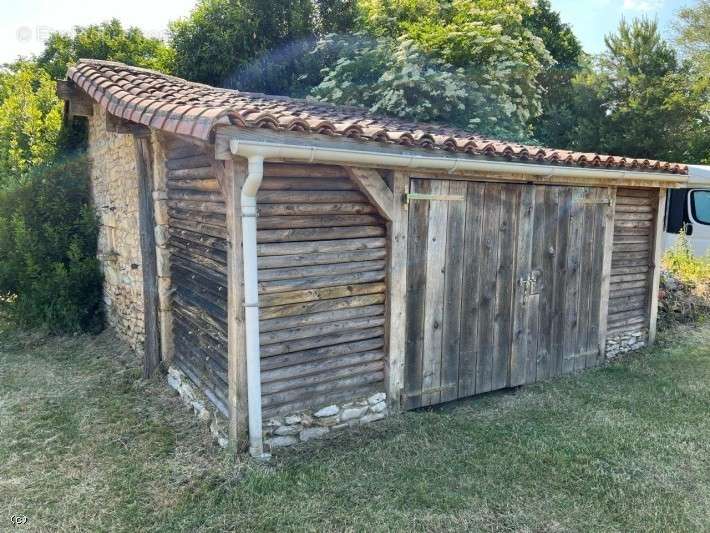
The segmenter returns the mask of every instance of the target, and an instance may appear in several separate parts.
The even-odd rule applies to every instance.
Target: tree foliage
[[[710,0],[698,0],[697,5],[681,9],[678,15],[678,25],[677,41],[687,59],[696,67],[698,71],[706,73],[706,77],[710,75],[710,54]]]
[[[326,71],[324,81],[311,92],[315,98],[336,103],[361,103],[374,111],[419,120],[440,121],[502,137],[526,138],[530,136],[529,120],[540,113],[541,93],[537,78],[551,59],[542,40],[525,27],[523,21],[532,11],[526,0],[455,0],[449,3],[430,0],[362,0],[361,5],[361,26],[372,38],[353,43],[352,38],[327,37],[318,48],[337,48],[340,59]]]
[[[317,57],[309,53],[313,49],[317,36],[330,32],[347,31],[352,25],[355,9],[355,0],[201,0],[189,16],[171,24],[171,43],[175,50],[175,71],[178,76],[208,84],[276,94],[300,95],[320,79],[320,64]]]
[[[607,51],[574,79],[572,110],[574,122],[564,137],[563,146],[581,150],[620,154],[638,157],[688,162],[701,162],[710,158],[710,115],[707,110],[710,96],[707,85],[697,83],[690,65],[679,62],[676,53],[661,36],[656,21],[638,19],[629,23],[622,20],[616,33],[606,36]]]
[[[574,123],[575,117],[571,106],[575,96],[572,80],[581,70],[585,60],[581,45],[570,26],[562,22],[559,13],[553,10],[549,0],[539,0],[524,20],[526,27],[534,34],[541,38],[553,61],[545,67],[538,78],[542,93],[541,105],[542,111],[539,116],[533,118],[532,125],[535,139],[543,144],[551,146],[563,146],[564,136]]]
[[[88,181],[88,162],[83,158],[74,158],[49,164],[35,169],[27,182],[13,190],[0,192],[0,304],[21,324],[34,327],[45,327],[54,332],[95,331],[101,327],[101,276],[96,255],[97,223],[90,204]]]
[[[65,77],[67,68],[81,58],[87,58],[122,62],[131,65],[167,71],[171,70],[172,58],[172,50],[160,39],[147,36],[139,28],[133,27],[124,28],[119,20],[114,19],[98,24],[86,26],[78,26],[70,33],[53,32],[49,37],[44,51],[38,58],[38,62],[55,80]]]
[[[24,183],[32,170],[52,160],[57,153],[62,121],[62,107],[55,94],[55,83],[48,73],[31,62],[20,62],[4,73],[0,74],[0,189],[15,187]]]

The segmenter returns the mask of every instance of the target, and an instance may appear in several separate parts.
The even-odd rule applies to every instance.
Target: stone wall
[[[355,401],[351,401],[341,405],[333,404],[326,406],[314,411],[308,411],[283,417],[272,418],[266,421],[263,428],[266,446],[271,449],[289,446],[302,442],[324,437],[332,432],[355,426],[372,422],[383,419],[387,415],[386,394],[382,392]]]
[[[607,339],[606,346],[606,354],[607,358],[614,358],[621,354],[640,349],[647,346],[648,338],[648,330],[644,329],[639,331],[623,333],[612,336]]]
[[[88,153],[91,163],[92,195],[100,226],[98,244],[98,253],[105,279],[103,295],[108,324],[135,350],[141,352],[144,338],[142,277],[138,213],[137,173],[133,140],[131,135],[106,132],[106,113],[99,107],[94,105],[94,114],[89,119],[89,146]]]

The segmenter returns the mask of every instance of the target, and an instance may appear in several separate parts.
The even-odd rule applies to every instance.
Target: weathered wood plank
[[[143,279],[144,325],[144,345],[143,376],[148,378],[154,375],[160,364],[159,298],[158,293],[158,285],[154,210],[152,194],[153,188],[153,155],[150,138],[146,136],[133,136],[137,173],[137,181],[139,209],[138,211],[139,223],[142,275]]]
[[[536,375],[538,379],[547,379],[555,374],[555,365],[553,341],[553,318],[555,314],[554,302],[556,273],[555,274],[556,260],[559,252],[557,248],[558,241],[560,203],[560,189],[556,187],[537,187],[543,190],[544,196],[544,219],[541,227],[536,225],[535,239],[543,243],[542,258],[539,263],[542,272],[541,283],[542,284],[538,307],[539,311],[538,346]],[[537,257],[540,252],[536,252]]]
[[[275,190],[286,191],[290,190],[297,191],[324,190],[358,190],[356,186],[345,176],[337,178],[297,177],[264,177],[260,190]]]
[[[264,307],[277,306],[330,299],[385,292],[385,282],[378,282],[376,283],[364,283],[353,285],[345,285],[337,287],[329,287],[303,290],[281,293],[260,295],[260,307]]]
[[[409,243],[408,252],[408,258],[406,324],[405,394],[404,409],[419,407],[419,396],[422,386],[422,370],[423,330],[425,311],[426,282],[427,232],[429,209],[429,202],[415,202],[409,205],[408,236]],[[430,192],[430,182],[422,180],[411,180],[410,185],[410,192],[425,193]]]
[[[447,250],[447,232],[448,202],[436,201],[431,201],[428,214],[427,233],[426,274],[426,286],[424,300],[425,311],[423,329],[422,387],[423,391],[435,389],[439,389],[441,385],[442,337],[442,327],[444,316],[445,271]],[[436,195],[448,194],[448,181],[437,180],[430,183],[431,194]],[[422,406],[438,404],[441,397],[440,390],[430,393],[423,393],[420,400]]]
[[[263,357],[268,357],[307,350],[320,347],[327,347],[344,343],[382,337],[384,336],[384,328],[380,326],[371,328],[326,334],[315,337],[291,340],[287,342],[279,343],[263,346],[261,350]]]
[[[536,279],[534,271],[533,258],[533,237],[535,233],[536,221],[539,217],[537,209],[536,188],[532,185],[527,185],[522,187],[518,209],[517,220],[517,226],[513,228],[514,237],[517,241],[516,249],[513,294],[513,323],[512,348],[510,356],[509,386],[516,386],[535,380],[536,367],[529,366],[529,361],[536,361],[536,350],[531,344],[537,344],[537,338],[532,332],[533,326],[533,315],[537,315],[539,303],[539,293],[531,294],[531,288],[525,283],[531,279]],[[537,241],[542,242],[541,233]]]
[[[386,247],[386,239],[379,237],[365,238],[345,239],[290,243],[270,243],[257,245],[257,252],[259,257],[289,255],[299,255],[321,253],[346,252],[353,251],[377,249]]]
[[[266,274],[270,269],[293,268],[300,268],[312,266],[334,266],[341,263],[352,263],[384,260],[387,256],[387,249],[383,247],[363,250],[304,254],[297,254],[278,256],[271,256],[261,257],[259,261],[260,271]]]
[[[509,369],[512,341],[512,311],[514,287],[515,235],[518,223],[521,187],[517,185],[506,184],[502,188],[502,196],[498,237],[499,244],[498,268],[495,283],[494,348],[492,364],[491,385],[492,389],[499,389],[507,386],[509,379]]]
[[[448,203],[446,263],[444,267],[445,277],[444,299],[445,303],[442,330],[442,352],[440,401],[445,402],[458,398],[459,366],[461,330],[464,269],[465,241],[467,218],[467,201]],[[448,195],[467,197],[467,183],[462,181],[450,181]]]
[[[260,217],[281,216],[318,216],[342,214],[342,215],[367,214],[373,214],[377,212],[374,206],[364,203],[322,203],[318,204],[262,204],[258,206],[258,213]]]
[[[364,238],[381,237],[385,235],[385,228],[381,226],[348,226],[344,227],[285,229],[263,230],[257,230],[257,243],[261,244],[266,243],[289,242],[318,241],[344,239],[357,239]]]
[[[304,315],[315,313],[330,312],[340,310],[381,304],[385,303],[385,293],[376,293],[363,295],[308,302],[279,306],[269,307],[260,309],[260,319],[267,320]]]
[[[383,270],[385,267],[385,260],[376,260],[374,261],[364,261],[307,266],[303,267],[285,268],[276,268],[259,270],[259,279],[263,282],[282,280],[297,279],[309,277],[366,272],[368,271]]]
[[[257,220],[259,230],[280,229],[288,228],[292,229],[299,228],[328,228],[344,226],[375,226],[381,224],[382,220],[379,216],[373,215],[330,215],[312,216],[260,216]]]
[[[386,333],[387,339],[386,354],[386,386],[389,408],[395,411],[399,409],[401,396],[404,389],[404,370],[406,343],[407,276],[408,218],[408,207],[402,200],[409,190],[410,184],[409,174],[402,172],[395,172],[393,176],[392,188],[394,199],[393,217],[387,228],[389,251],[387,278],[387,322]]]
[[[479,348],[476,371],[476,393],[492,391],[493,369],[496,346],[495,330],[493,326],[496,322],[496,303],[498,272],[500,266],[499,257],[501,246],[501,217],[503,188],[500,184],[486,183],[484,192],[485,200],[484,216],[482,229],[483,243],[480,259],[481,263],[480,274],[480,317],[478,323]]]
[[[362,371],[362,364],[378,362],[380,363],[372,368],[377,369],[384,367],[384,352],[379,350],[361,352],[297,364],[292,366],[262,371],[262,383],[267,384],[275,382],[281,382],[278,387],[264,387],[263,391],[264,395],[279,390],[287,390],[303,386],[304,382],[293,379],[302,376],[312,376],[316,379],[312,382],[324,381],[341,376],[345,376],[352,371],[352,367]],[[332,370],[345,370],[343,374],[336,375],[328,372]]]
[[[325,276],[317,276],[259,282],[259,294],[271,294],[281,292],[290,292],[298,290],[312,289],[316,289],[328,287],[337,287],[351,284],[353,285],[381,281],[385,279],[385,270],[377,270]]]
[[[461,339],[459,349],[459,379],[458,386],[459,396],[469,396],[476,392],[477,361],[480,350],[479,323],[481,319],[480,299],[481,295],[481,278],[480,271],[482,266],[483,246],[483,217],[486,206],[485,201],[485,183],[468,183],[466,197],[466,223],[464,243],[464,269],[461,311],[462,316],[461,333]]]
[[[382,372],[384,368],[384,362],[381,358],[381,353],[370,355],[370,358],[375,360],[369,360],[364,356],[352,357],[355,361],[355,365],[348,367],[341,367],[327,368],[331,365],[322,365],[318,372],[302,376],[295,375],[284,381],[277,381],[267,382],[262,385],[262,389],[263,395],[267,398],[272,395],[284,393],[305,387],[323,385],[325,390],[330,390],[330,382],[337,379],[348,378],[355,372],[362,373]]]
[[[347,342],[331,346],[325,346],[297,352],[292,352],[280,355],[264,357],[262,353],[261,365],[262,371],[266,371],[278,369],[284,369],[284,372],[289,372],[289,368],[295,365],[302,364],[350,355],[363,352],[368,352],[383,349],[385,342],[383,337],[375,337],[368,339],[359,341]]]
[[[274,332],[287,329],[290,330],[316,324],[336,323],[345,328],[353,324],[352,319],[376,316],[380,316],[384,314],[384,305],[372,305],[370,306],[365,306],[326,311],[297,316],[284,317],[264,320],[260,320],[260,331],[264,333]]]
[[[551,376],[557,376],[562,374],[563,368],[565,321],[565,304],[567,273],[567,258],[570,228],[570,218],[572,206],[572,187],[563,187],[559,189],[558,204],[558,229],[556,247],[553,303],[552,326],[552,350],[551,355],[553,362],[551,370]]]
[[[258,193],[257,198],[258,203],[263,204],[314,203],[368,203],[367,197],[359,191],[272,191],[266,190]]]
[[[657,328],[658,304],[658,294],[659,290],[663,240],[663,226],[666,198],[667,192],[665,188],[658,191],[658,197],[654,223],[655,225],[652,235],[653,239],[653,252],[652,273],[650,277],[649,314],[649,329],[648,344],[651,345],[655,343]]]

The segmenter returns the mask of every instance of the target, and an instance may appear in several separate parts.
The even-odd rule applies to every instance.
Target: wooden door
[[[409,408],[431,405],[493,390],[524,384],[595,365],[599,356],[598,341],[604,246],[605,214],[610,202],[607,189],[413,179],[410,186],[409,223],[407,318],[404,407]]]

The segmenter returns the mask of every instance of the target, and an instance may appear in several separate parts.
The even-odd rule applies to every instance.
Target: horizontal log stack
[[[608,336],[612,344],[607,350],[611,356],[624,350],[621,344],[631,346],[644,343],[649,323],[649,297],[651,292],[655,218],[657,207],[657,191],[648,189],[618,189],[616,199],[614,235],[608,319]]]
[[[228,417],[227,352],[227,272],[226,207],[210,158],[197,146],[174,140],[167,146],[166,175],[167,173],[170,261],[173,292],[174,362],[203,392],[224,415]]]
[[[258,196],[257,243],[258,247],[263,408],[265,417],[287,414],[364,396],[384,389],[385,272],[387,255],[385,222],[341,168],[315,165],[293,165],[270,163],[265,165],[265,177]]]

